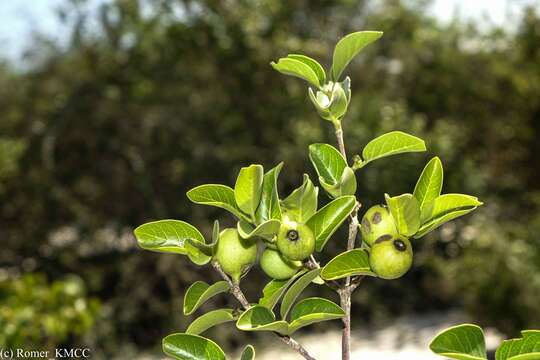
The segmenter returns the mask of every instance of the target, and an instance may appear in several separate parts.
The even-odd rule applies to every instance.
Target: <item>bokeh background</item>
[[[445,226],[415,244],[415,267],[399,281],[366,281],[353,298],[354,326],[363,327],[407,316],[458,311],[471,320],[509,337],[540,325],[540,9],[535,1],[440,1],[204,0],[3,1],[0,6],[0,335],[0,346],[47,349],[57,346],[89,346],[95,358],[131,359],[138,354],[160,354],[159,344],[162,336],[185,328],[191,319],[180,314],[184,291],[193,280],[218,280],[209,268],[198,268],[180,256],[150,253],[138,249],[132,234],[133,227],[150,220],[170,217],[187,220],[209,235],[213,219],[232,225],[233,219],[220,210],[192,205],[184,193],[197,184],[213,182],[232,184],[240,167],[255,162],[270,167],[283,160],[286,164],[280,178],[280,193],[286,194],[301,183],[303,172],[314,174],[307,157],[307,146],[314,142],[334,142],[331,126],[318,118],[307,97],[306,83],[273,72],[269,62],[290,52],[304,52],[328,66],[333,45],[344,34],[361,29],[383,30],[386,34],[348,67],[354,97],[344,126],[350,154],[358,152],[369,139],[396,128],[425,138],[430,151],[379,160],[359,173],[359,193],[365,208],[383,201],[383,194],[409,193],[428,158],[439,154],[445,167],[444,192],[463,192],[479,196],[486,204],[471,215]],[[233,325],[207,333],[229,352],[257,337],[235,331]],[[257,299],[264,276],[253,270],[244,283],[249,298]],[[309,327],[306,332],[318,333],[340,328],[338,322]],[[327,259],[345,247],[338,235],[328,248]],[[231,301],[221,297],[204,306],[205,310]],[[307,293],[331,296],[326,290],[313,286]]]

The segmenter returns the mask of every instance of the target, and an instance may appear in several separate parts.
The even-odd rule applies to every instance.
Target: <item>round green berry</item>
[[[302,261],[292,261],[285,258],[277,251],[272,249],[265,249],[261,257],[260,262],[261,267],[265,274],[274,279],[279,280],[289,279],[290,278],[297,273],[302,266]]]
[[[381,235],[373,244],[371,248],[369,261],[372,271],[376,273],[378,277],[385,279],[395,279],[401,277],[409,270],[412,265],[413,259],[413,251],[410,241],[405,237],[393,237],[389,235]]]
[[[388,235],[392,237],[399,237],[398,232],[393,218],[387,207],[383,205],[375,205],[366,212],[363,217],[360,224],[360,229],[363,241],[371,247],[377,239],[384,235]]]
[[[228,228],[223,230],[220,234],[215,253],[214,258],[220,265],[224,272],[231,276],[234,282],[238,283],[240,279],[251,267],[255,263],[257,255],[257,244],[255,241],[241,238],[235,228]]]
[[[279,231],[276,244],[281,254],[290,260],[303,260],[310,256],[313,252],[315,247],[315,238],[313,233],[307,225],[291,221],[285,220],[282,224]]]

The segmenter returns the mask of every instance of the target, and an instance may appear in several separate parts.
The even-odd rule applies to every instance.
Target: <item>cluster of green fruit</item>
[[[303,266],[302,261],[307,259],[313,252],[315,248],[315,237],[309,226],[285,218],[281,225],[278,233],[271,242],[265,242],[266,246],[260,258],[260,265],[265,274],[274,279],[281,280],[290,278],[298,272]],[[236,282],[253,266],[257,258],[257,243],[251,239],[243,239],[235,228],[229,228],[221,231],[214,257],[224,271]]]
[[[407,237],[399,234],[394,220],[388,208],[383,205],[377,205],[370,208],[364,215],[360,224],[360,228],[363,240],[363,244],[367,247],[370,253],[369,259],[371,270],[379,277],[385,279],[395,279],[401,277],[409,270],[412,265],[413,259],[413,252],[411,244]]]
[[[370,265],[373,272],[379,277],[385,279],[395,279],[404,275],[412,267],[413,253],[411,243],[407,237],[399,234],[393,218],[387,207],[383,205],[377,205],[370,208],[363,217],[360,226],[364,246],[370,251]],[[302,261],[310,257],[315,247],[315,238],[311,229],[306,225],[285,219],[282,224],[277,235],[272,242],[265,242],[266,247],[263,252],[260,259],[260,265],[265,274],[274,279],[279,280],[288,279],[297,273],[303,266]],[[253,266],[257,258],[257,243],[250,239],[243,239],[235,228],[228,228],[221,232],[215,255],[215,259],[221,266],[224,271],[237,281]]]

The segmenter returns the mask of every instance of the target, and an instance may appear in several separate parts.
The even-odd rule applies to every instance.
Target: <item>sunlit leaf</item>
[[[163,352],[175,359],[182,360],[225,360],[226,358],[225,354],[221,348],[217,344],[210,340],[200,336],[189,334],[177,333],[166,336],[162,341]]]
[[[206,255],[199,250],[193,247],[187,245],[186,240],[189,239],[205,244],[205,240],[201,233],[193,226],[186,222],[178,220],[172,220],[168,219],[151,222],[141,225],[134,230],[134,234],[140,247],[144,249],[153,251],[186,255],[196,264],[201,265],[208,263],[210,257]]]
[[[316,240],[316,250],[321,252],[330,237],[347,218],[354,208],[356,204],[356,198],[353,196],[344,196],[334,200],[319,210],[308,220],[306,224],[314,233]]]
[[[371,270],[369,263],[369,255],[366,249],[354,249],[342,253],[338,255],[331,260],[322,268],[321,277],[326,280],[334,280],[344,278],[350,276],[363,275],[376,276]]]
[[[277,321],[272,311],[266,307],[260,305],[256,305],[251,307],[241,314],[236,323],[237,328],[244,331],[273,331],[284,335],[288,335],[288,325],[286,321],[281,320]]]
[[[215,283],[211,285],[203,281],[197,281],[189,287],[184,296],[183,311],[185,315],[190,315],[195,311],[205,302],[209,299],[221,293],[227,292],[230,288],[229,284],[225,281],[220,281]]]
[[[317,88],[321,86],[319,79],[317,75],[311,66],[302,61],[292,58],[288,57],[279,59],[277,63],[271,61],[271,66],[276,70],[286,75],[294,76],[303,79],[307,81],[313,85]]]
[[[385,157],[398,154],[410,152],[421,152],[426,150],[424,141],[419,138],[400,131],[394,131],[382,135],[369,142],[364,148],[362,154],[363,161],[362,166],[374,160]]]
[[[383,33],[379,31],[359,31],[347,35],[341,39],[339,41],[336,45],[333,55],[333,62],[331,70],[332,76],[334,81],[338,81],[343,71],[354,57],[366,46],[380,38]]]
[[[290,220],[300,222],[302,223],[308,220],[317,211],[318,188],[314,186],[307,174],[304,174],[303,185],[296,189],[285,199],[281,203],[284,213]]]
[[[243,350],[241,355],[240,360],[254,360],[255,358],[256,353],[254,347],[251,345],[247,345]]]
[[[430,215],[433,209],[433,201],[440,195],[443,183],[443,169],[441,161],[438,157],[434,157],[425,166],[416,184],[413,194],[417,200],[421,211],[421,222],[425,221]]]
[[[284,163],[279,163],[279,164],[265,174],[264,174],[263,178],[262,191],[259,205],[256,211],[255,217],[258,225],[270,219],[281,219],[281,211],[279,201],[279,196],[277,188],[277,179]]]
[[[449,221],[469,213],[483,204],[475,197],[463,194],[444,194],[435,199],[432,208],[432,213],[428,219],[422,225],[414,236],[414,238],[419,238]]]
[[[286,57],[290,58],[303,62],[311,68],[317,76],[320,85],[324,84],[326,80],[326,75],[324,70],[322,66],[315,60],[305,55],[297,54],[290,54]]]
[[[199,335],[207,330],[212,327],[223,323],[230,322],[235,320],[234,309],[218,309],[206,313],[195,319],[189,326],[186,330],[187,334]]]
[[[241,237],[245,239],[249,239],[255,237],[261,237],[267,239],[272,239],[272,237],[278,233],[281,223],[280,221],[275,219],[271,219],[255,227],[249,223],[244,221],[239,221],[237,224],[237,229]]]
[[[270,309],[273,309],[285,292],[294,281],[300,276],[304,274],[307,270],[301,270],[289,279],[285,280],[271,280],[263,289],[263,297],[261,297],[259,301],[259,305],[262,305]]]
[[[385,194],[385,198],[390,211],[394,220],[399,233],[404,236],[408,237],[414,235],[418,230],[420,226],[420,209],[416,198],[411,194],[403,194],[399,196],[391,197]]]
[[[522,332],[522,338],[506,340],[503,342],[497,350],[495,356],[496,360],[540,360],[540,330],[526,330]]]
[[[338,150],[329,144],[318,143],[309,145],[309,157],[317,173],[327,184],[332,185],[337,184],[341,178],[344,170],[347,166],[346,161]]]
[[[313,269],[300,277],[298,280],[291,285],[285,294],[282,301],[280,309],[280,315],[282,319],[286,319],[288,313],[295,301],[298,297],[303,291],[320,273],[320,269]]]
[[[291,320],[289,326],[289,334],[292,334],[300,328],[317,322],[332,320],[341,318],[346,314],[341,307],[329,300],[322,298],[315,297],[301,300],[291,309]]]
[[[430,344],[430,349],[438,355],[453,359],[462,360],[483,360],[487,359],[486,349],[484,335],[482,329],[475,325],[467,324],[463,324],[446,329],[435,337]]]
[[[248,214],[251,215],[252,219],[255,219],[255,212],[261,199],[264,170],[261,165],[249,165],[251,166],[241,168],[235,184],[234,195],[236,203],[239,209]]]
[[[187,197],[194,203],[222,208],[230,212],[240,219],[247,219],[236,204],[233,189],[225,185],[217,184],[205,184],[196,187],[187,192]]]

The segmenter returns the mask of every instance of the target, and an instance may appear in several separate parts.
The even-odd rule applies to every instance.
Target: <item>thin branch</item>
[[[307,360],[317,360],[309,354],[306,350],[306,349],[301,346],[296,340],[288,336],[284,336],[279,334],[277,334],[281,339],[282,341],[293,349],[297,352]]]
[[[231,294],[235,297],[246,311],[250,306],[249,302],[240,288],[238,284],[234,283],[229,276],[225,273],[217,261],[212,261],[212,266],[230,286],[231,290]],[[294,339],[289,336],[282,335],[275,332],[276,335],[286,344],[298,353],[307,360],[317,360],[309,354],[307,350]]]
[[[250,305],[245,296],[241,290],[238,284],[234,283],[229,276],[225,273],[217,261],[212,261],[212,265],[215,270],[219,273],[224,280],[228,282],[230,289],[231,294],[239,301],[243,308],[247,310],[250,306]]]
[[[341,153],[347,163],[347,157],[346,153],[344,140],[342,127],[340,121],[338,120],[334,122],[335,130],[335,132],[337,140],[340,153]]]
[[[320,265],[313,255],[310,255],[309,259],[305,262],[304,261],[304,266],[310,270],[312,270],[320,268]],[[334,280],[329,280],[331,281],[325,281],[325,284],[329,287],[337,292],[340,288],[341,287],[339,283],[338,282]]]
[[[344,284],[337,290],[340,298],[340,304],[346,315],[342,319],[343,324],[342,339],[342,360],[350,360],[350,350],[351,314],[351,296],[353,292],[357,287],[361,279],[360,277],[356,277],[351,282],[351,277],[347,277]],[[358,211],[361,206],[361,204],[357,201],[353,210],[349,218],[349,228],[347,244],[347,250],[351,250],[354,249],[358,230]],[[347,162],[347,158],[342,127],[340,121],[334,121],[336,138],[340,152]]]

